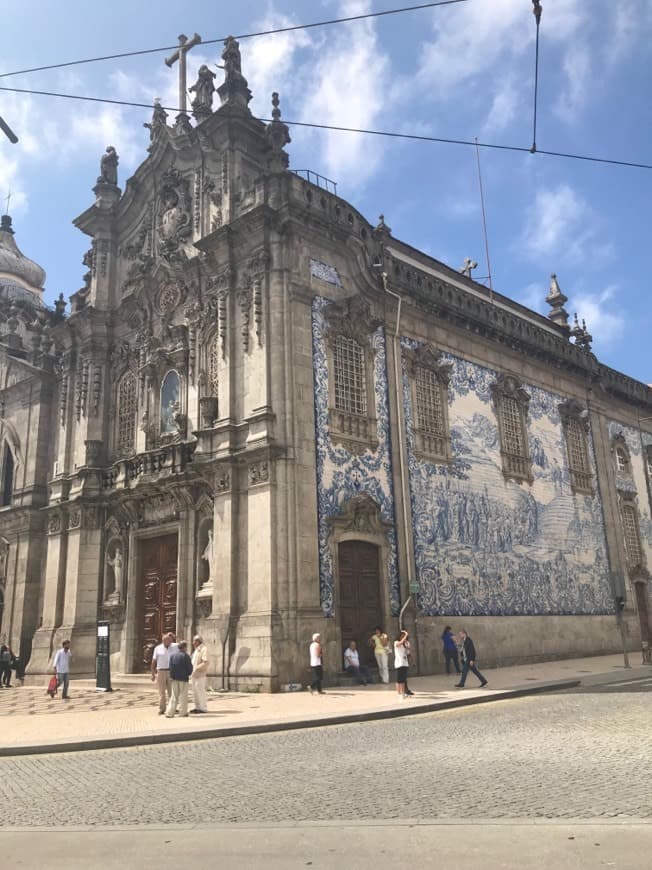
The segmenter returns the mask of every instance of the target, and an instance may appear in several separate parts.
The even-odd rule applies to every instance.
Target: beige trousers
[[[174,717],[178,707],[179,716],[188,716],[188,691],[189,685],[188,681],[171,680],[171,695],[166,712],[166,717]]]
[[[156,671],[156,683],[159,695],[159,710],[161,713],[165,712],[167,703],[171,696],[171,690],[169,672],[168,670]]]
[[[192,678],[193,696],[195,709],[201,712],[207,712],[207,693],[206,688],[207,684],[207,680],[206,676],[201,676],[195,677],[194,674]]]
[[[376,652],[375,656],[378,667],[381,680],[384,684],[388,684],[389,682],[388,656],[387,653],[380,653]]]

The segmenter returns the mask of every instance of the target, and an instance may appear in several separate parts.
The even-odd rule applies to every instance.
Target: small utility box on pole
[[[96,650],[96,691],[112,692],[110,669],[110,623],[107,621],[97,621]]]

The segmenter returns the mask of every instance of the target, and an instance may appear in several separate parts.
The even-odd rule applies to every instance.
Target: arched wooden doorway
[[[353,640],[357,641],[361,661],[375,666],[373,654],[367,643],[374,630],[375,626],[383,624],[382,607],[380,589],[380,571],[379,548],[372,544],[356,540],[341,542],[338,547],[339,587],[339,609],[342,643],[344,648]]]

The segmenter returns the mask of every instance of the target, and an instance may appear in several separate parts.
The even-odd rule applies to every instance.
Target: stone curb
[[[470,697],[458,696],[448,700],[427,702],[409,701],[399,707],[358,713],[346,713],[314,719],[303,719],[209,728],[193,731],[154,733],[144,732],[134,734],[31,745],[17,745],[0,748],[0,757],[5,757],[87,751],[202,740],[276,732],[389,719],[481,704],[538,694],[575,688],[583,682],[579,679],[541,682],[534,686],[517,687],[513,689],[496,690],[496,694],[487,694]]]

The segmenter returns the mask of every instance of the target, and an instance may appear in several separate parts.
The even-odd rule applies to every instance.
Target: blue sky
[[[534,24],[530,0],[470,0],[455,6],[241,41],[243,71],[254,94],[252,112],[268,118],[271,92],[278,89],[285,119],[531,146]],[[494,288],[542,312],[551,271],[594,336],[594,351],[603,362],[647,382],[652,381],[647,345],[652,324],[649,275],[651,171],[483,149],[481,153]],[[541,148],[651,163],[652,0],[543,0],[537,145]],[[17,146],[0,137],[0,195],[13,190],[11,210],[20,248],[47,269],[47,301],[81,287],[86,239],[70,221],[91,204],[101,154],[109,143],[118,148],[121,185],[146,156],[148,111],[0,92],[0,112],[21,138]],[[395,236],[458,268],[467,255],[478,261],[477,277],[487,275],[474,149],[292,128],[291,167],[313,169],[338,182],[338,191],[373,222],[382,211]],[[393,0],[245,0],[207,4],[204,0],[94,3],[68,0],[63,4],[25,0],[2,9],[3,48],[0,72],[91,56],[175,44],[178,33],[198,33],[206,39],[404,5]],[[2,79],[1,85],[150,102],[156,97],[176,106],[177,72],[166,67],[161,53]],[[219,63],[220,45],[196,47],[189,58],[189,82],[200,63]]]

